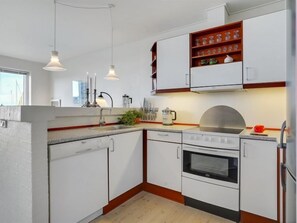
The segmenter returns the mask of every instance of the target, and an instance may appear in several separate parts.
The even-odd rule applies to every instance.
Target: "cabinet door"
[[[155,141],[148,140],[147,145],[147,178],[148,182],[159,186],[171,189],[177,191],[181,192],[181,146],[180,144]]]
[[[240,184],[241,204],[240,206],[241,210],[264,217],[275,220],[277,219],[277,146],[276,142],[255,140],[241,140],[241,179]]]
[[[143,161],[142,153],[143,155],[142,142],[142,131],[138,131],[110,136],[111,140],[111,144],[109,150],[109,199],[112,200],[113,199],[143,182]]]
[[[243,45],[244,49],[243,51],[244,71],[243,69],[244,77],[243,84],[253,83],[276,82],[285,81],[286,75],[286,10],[250,19],[243,21]]]
[[[189,88],[189,35],[188,35],[184,35],[168,39],[162,40],[157,42],[157,53],[158,57],[157,62],[157,90],[164,89]]]

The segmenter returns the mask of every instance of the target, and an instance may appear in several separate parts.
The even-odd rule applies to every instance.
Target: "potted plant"
[[[137,110],[130,110],[128,111],[120,118],[119,119],[120,124],[129,125],[135,125],[136,123],[140,123],[142,115],[142,112]]]

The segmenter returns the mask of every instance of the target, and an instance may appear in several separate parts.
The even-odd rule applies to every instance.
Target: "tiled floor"
[[[213,215],[207,213],[172,201],[163,198],[146,192],[141,192],[123,204],[106,215],[100,217],[92,221],[91,223],[232,223],[232,221]]]

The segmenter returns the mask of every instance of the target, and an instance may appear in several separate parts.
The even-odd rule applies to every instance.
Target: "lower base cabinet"
[[[110,136],[109,159],[109,200],[112,200],[122,194],[143,182],[143,148],[142,144],[143,142],[142,131],[137,131],[133,132],[125,133]]]
[[[147,152],[147,182],[156,185],[176,191],[181,192],[181,143],[174,143],[158,140],[166,140],[168,137],[168,141],[171,136],[176,138],[172,141],[179,141],[180,137],[180,133],[172,133],[158,132],[148,131]],[[155,134],[157,137],[156,139],[154,136]]]
[[[241,218],[241,223],[254,223],[258,221],[245,220],[251,218],[246,215],[255,215],[257,219],[264,218],[268,220],[264,222],[277,222],[277,173],[278,169],[277,158],[277,143],[274,141],[263,141],[259,140],[241,139],[241,170],[240,193],[241,200],[240,201],[240,208],[242,212]]]

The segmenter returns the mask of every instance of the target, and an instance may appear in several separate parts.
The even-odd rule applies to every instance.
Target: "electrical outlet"
[[[0,127],[5,128],[7,128],[7,120],[0,120]]]

